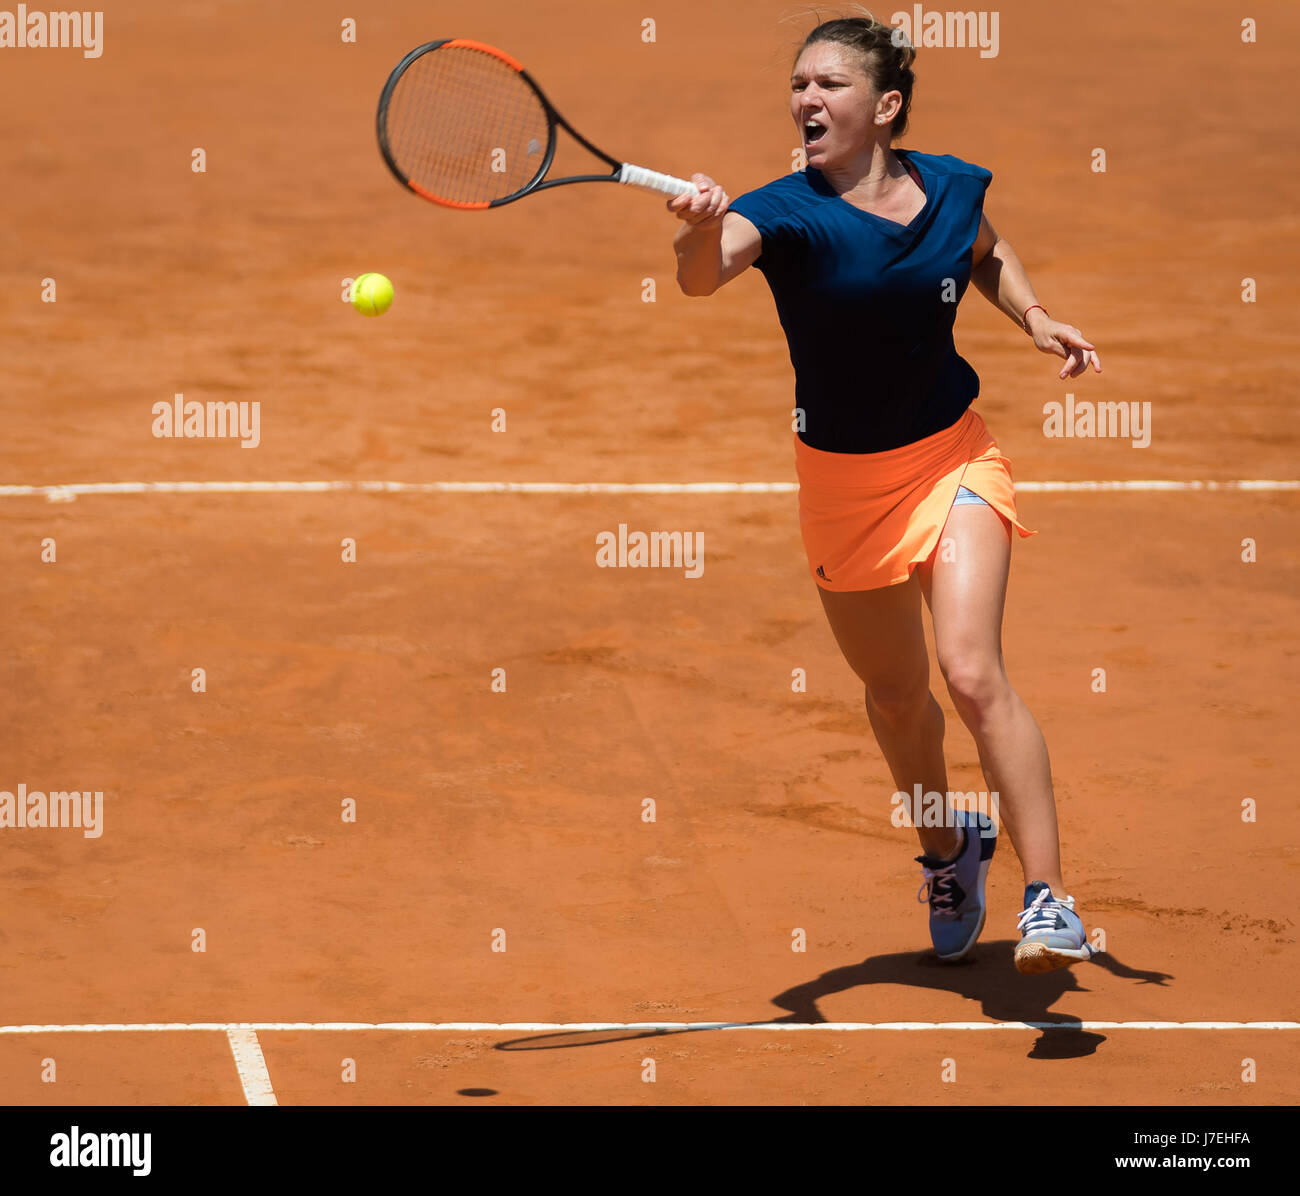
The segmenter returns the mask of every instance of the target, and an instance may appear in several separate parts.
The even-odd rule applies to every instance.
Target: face
[[[844,163],[858,154],[887,126],[874,123],[878,99],[857,55],[851,50],[833,43],[821,42],[807,47],[800,55],[792,75],[791,114],[800,132],[809,165],[819,169]]]

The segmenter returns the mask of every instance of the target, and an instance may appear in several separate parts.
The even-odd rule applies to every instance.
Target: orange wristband
[[[1028,335],[1030,333],[1026,321],[1029,312],[1035,309],[1043,310],[1050,319],[1050,315],[1042,304],[1035,304],[1028,307],[1022,315],[1022,326]]]

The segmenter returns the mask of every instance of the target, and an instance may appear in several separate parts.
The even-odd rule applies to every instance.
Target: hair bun
[[[910,68],[916,57],[916,50],[908,35],[907,31],[901,26],[891,26],[889,35],[890,43],[897,55],[899,69],[905,70]]]

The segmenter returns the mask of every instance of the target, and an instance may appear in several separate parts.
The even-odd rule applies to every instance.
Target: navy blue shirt
[[[805,413],[804,443],[827,452],[880,452],[917,441],[953,425],[979,393],[978,375],[956,351],[953,335],[957,304],[970,283],[971,257],[992,172],[949,155],[932,155],[896,149],[902,162],[913,164],[924,184],[925,206],[907,226],[866,212],[842,199],[817,169],[791,173],[736,199],[729,207],[751,221],[763,237],[760,255],[754,264],[767,278],[788,343],[796,378],[796,403]]]

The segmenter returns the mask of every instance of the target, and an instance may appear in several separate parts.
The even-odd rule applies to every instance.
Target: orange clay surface
[[[1108,948],[1095,964],[1025,979],[1010,966],[1022,880],[1008,841],[993,862],[988,926],[970,964],[943,968],[930,957],[913,832],[890,825],[890,782],[805,570],[793,494],[259,494],[0,497],[0,570],[5,598],[0,788],[103,790],[105,830],[0,829],[0,1024],[191,1022],[1168,1021],[1295,1019],[1297,814],[1294,771],[1297,558],[1295,492],[1021,493],[1020,515],[1042,534],[1016,546],[1004,637],[1009,674],[1041,724],[1053,759],[1068,885]],[[755,271],[706,301],[678,295],[663,201],[614,187],[566,187],[487,214],[447,212],[402,192],[374,146],[373,111],[387,71],[418,42],[462,34],[519,56],[578,129],[611,152],[676,175],[703,168],[738,195],[791,168],[786,75],[800,29],[776,2],[390,3],[366,7],[353,45],[318,3],[294,2],[108,5],[101,59],[70,50],[0,50],[0,278],[5,336],[3,484],[249,480],[790,481],[791,371],[769,294]],[[1003,0],[999,54],[922,47],[909,147],[978,161],[995,173],[985,210],[1021,256],[1044,304],[1095,340],[1106,372],[1070,383],[973,290],[959,314],[958,345],[982,376],[979,410],[1022,480],[1296,478],[1294,312],[1300,295],[1294,4],[1257,3],[1258,44],[1242,44],[1239,17],[1208,0],[1054,6]],[[469,1032],[262,1032],[260,1042],[281,1103],[1021,1103],[1051,1091],[1084,1103],[1294,1103],[1300,1094],[1300,1031],[704,1031],[644,1038]],[[0,1099],[7,1103],[243,1103],[224,1034],[186,1033],[0,1035]],[[180,392],[188,399],[261,402],[261,444],[153,438],[151,406]],[[1066,397],[1152,403],[1152,444],[1044,437],[1042,407]],[[597,569],[594,537],[618,527],[702,532],[705,571]],[[346,279],[369,269],[395,280],[392,312],[367,321],[340,300]],[[952,789],[984,789],[973,744],[943,692]]]

